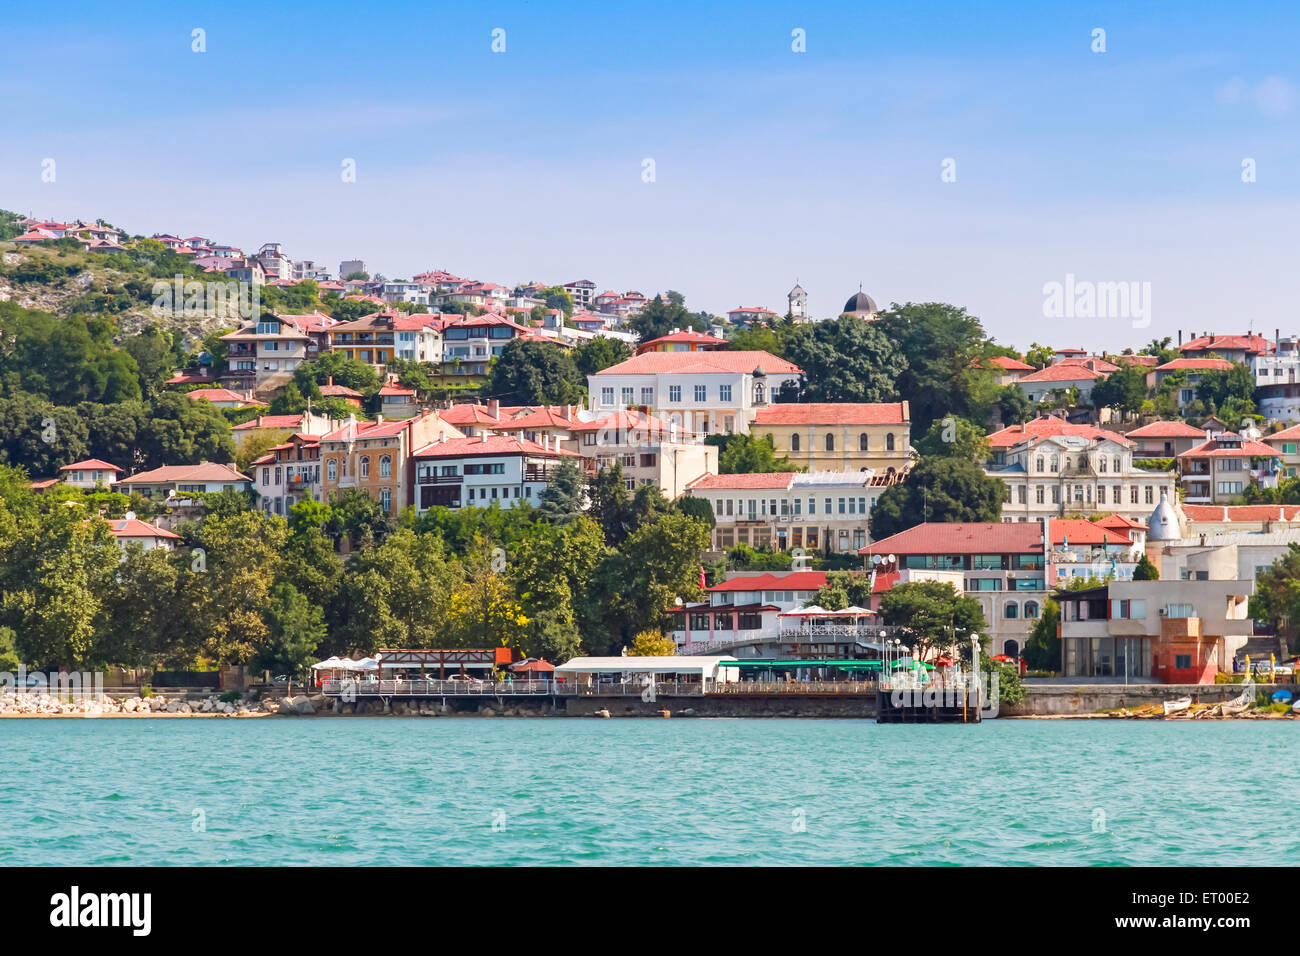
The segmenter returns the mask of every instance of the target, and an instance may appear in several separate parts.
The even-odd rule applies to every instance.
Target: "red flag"
[[[701,589],[705,589],[706,585],[705,570],[703,566],[700,566],[700,574],[699,585]]]

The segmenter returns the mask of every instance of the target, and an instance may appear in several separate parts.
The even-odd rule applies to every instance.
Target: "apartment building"
[[[461,508],[466,507],[514,507],[523,503],[536,506],[562,460],[570,459],[587,469],[591,466],[577,453],[553,446],[546,437],[541,444],[510,436],[484,433],[474,438],[444,438],[419,448],[412,456],[412,487],[418,490],[414,503],[418,513],[433,507]]]
[[[274,447],[265,455],[253,461],[250,467],[254,489],[258,495],[258,506],[268,514],[285,515],[297,503],[305,498],[322,501],[321,464],[321,444],[318,436],[293,434],[283,443]]]
[[[331,349],[342,352],[350,358],[373,366],[380,371],[396,357],[412,361],[441,363],[443,355],[441,326],[444,319],[461,317],[445,317],[433,314],[409,314],[396,310],[387,310],[364,316],[354,321],[332,326],[327,330]]]
[[[585,279],[567,283],[563,287],[569,294],[573,302],[575,309],[587,310],[593,307],[597,287],[594,282]]]
[[[787,383],[796,388],[802,373],[796,365],[762,351],[720,351],[700,352],[646,352],[588,376],[590,411],[603,414],[635,406],[683,430],[702,433],[747,433],[757,410],[768,405]]]
[[[1222,358],[1202,357],[1183,357],[1157,366],[1147,377],[1148,388],[1158,388],[1171,374],[1180,373],[1185,376],[1185,381],[1178,387],[1176,395],[1178,406],[1181,410],[1196,400],[1196,391],[1205,373],[1211,371],[1230,371],[1233,367],[1233,363]]]
[[[1020,655],[1036,619],[1041,615],[1053,581],[1045,539],[1045,521],[1028,523],[923,523],[859,549],[869,570],[877,558],[900,570],[961,572],[965,580],[962,591],[979,602],[989,629],[992,654]]]
[[[386,513],[394,514],[415,501],[413,475],[409,463],[413,451],[437,441],[464,438],[463,432],[441,420],[436,412],[428,411],[414,418],[398,421],[387,420],[381,417],[372,422],[352,421],[320,438],[321,482],[322,499],[327,500],[346,489],[359,488],[380,502]]]
[[[571,442],[564,446],[594,460],[597,470],[620,464],[626,489],[630,492],[641,486],[650,485],[658,487],[667,498],[674,499],[686,492],[693,482],[718,470],[718,447],[704,443],[698,434],[681,431],[657,418],[634,411],[619,411],[587,421],[577,420],[570,424]]]
[[[1300,425],[1292,427],[1260,437],[1261,443],[1268,445],[1279,459],[1280,472],[1282,477],[1295,477],[1300,470]]]
[[[787,457],[795,464],[811,471],[871,471],[882,475],[905,474],[911,462],[909,402],[892,403],[778,403],[756,409],[750,431],[757,436],[772,435],[776,457]]]
[[[711,544],[712,551],[721,552],[740,544],[783,551],[798,548],[839,553],[854,553],[869,543],[869,512],[887,484],[876,481],[872,471],[803,473],[793,472],[719,475],[710,473],[690,483],[685,493],[708,501],[714,510],[715,520]]]
[[[1210,505],[1239,503],[1246,488],[1253,484],[1261,488],[1276,488],[1282,465],[1277,450],[1264,443],[1243,438],[1235,432],[1219,432],[1202,443],[1178,456],[1178,479],[1183,491],[1183,499],[1187,504]]]
[[[486,376],[489,363],[493,357],[499,356],[512,339],[520,337],[537,337],[536,331],[504,316],[492,314],[477,316],[446,316],[440,326],[443,340],[442,372],[443,380],[463,381],[466,376],[481,379]]]
[[[726,339],[691,330],[673,329],[671,333],[638,344],[635,350],[637,355],[647,352],[683,352],[714,351],[728,348],[729,344]]]
[[[1236,580],[1234,568],[1230,578],[1113,582],[1094,589],[1064,592],[1056,596],[1061,608],[1062,676],[1092,679],[1121,677],[1136,682],[1152,680],[1167,683],[1213,684],[1216,673],[1232,671],[1232,659],[1254,631],[1248,612],[1248,601],[1254,590],[1253,580]]]
[[[220,338],[227,345],[228,369],[222,379],[231,381],[238,387],[248,389],[274,388],[287,384],[295,369],[312,355],[313,338],[291,317],[263,313],[259,318]]]

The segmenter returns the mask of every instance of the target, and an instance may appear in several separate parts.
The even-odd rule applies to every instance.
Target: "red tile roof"
[[[302,425],[304,416],[301,414],[260,416],[243,423],[233,426],[231,430],[252,430],[261,428],[270,429],[285,429],[296,428]]]
[[[814,591],[826,586],[826,571],[792,571],[790,572],[775,572],[756,575],[735,577],[706,589],[711,592],[726,592],[772,590],[795,590]]]
[[[1092,370],[1081,365],[1057,363],[1023,376],[1017,380],[1017,384],[1026,383],[1093,380],[1105,377],[1105,373]]]
[[[381,396],[388,396],[393,397],[397,396],[404,397],[414,397],[417,392],[413,389],[404,387],[397,385],[385,385],[377,392]]]
[[[752,427],[783,425],[903,425],[909,421],[908,402],[892,403],[778,403],[759,409]]]
[[[1094,522],[1100,526],[1116,530],[1123,531],[1127,529],[1137,529],[1146,530],[1148,525],[1118,514],[1113,514]]]
[[[772,473],[723,474],[720,475],[706,474],[687,485],[690,490],[789,489],[797,472],[778,472]]]
[[[1181,508],[1190,522],[1227,522],[1260,523],[1269,520],[1295,521],[1300,514],[1300,505],[1247,505],[1221,506],[1184,504]]]
[[[211,402],[228,402],[232,401],[241,403],[250,402],[242,395],[227,388],[216,387],[198,389],[185,393],[187,397],[197,400],[203,400]]]
[[[989,435],[990,446],[995,449],[1003,449],[1011,447],[1030,438],[1044,438],[1060,436],[1072,436],[1093,439],[1110,439],[1126,445],[1133,444],[1122,435],[1088,424],[1071,424],[1058,417],[1052,416],[1043,416],[1020,425],[1011,425]]]
[[[1059,366],[1081,366],[1090,367],[1097,372],[1111,373],[1118,370],[1119,366],[1102,358],[1083,356],[1069,356],[1061,359],[1055,364]]]
[[[1034,366],[1007,356],[993,356],[974,360],[971,366],[987,368],[997,368],[1007,371],[1034,371]]]
[[[334,397],[363,398],[362,393],[346,386],[329,384],[319,386],[322,397]]]
[[[1300,425],[1296,425],[1262,437],[1261,441],[1268,442],[1276,440],[1288,441],[1300,439]]]
[[[122,469],[112,464],[99,459],[88,459],[63,466],[58,470],[62,471],[85,470],[111,470],[117,472],[122,472]]]
[[[688,343],[722,345],[724,346],[728,344],[726,339],[690,330],[672,333],[640,343],[640,347],[644,347],[659,343]],[[601,315],[602,319],[607,318]]]
[[[859,550],[859,554],[985,554],[1042,553],[1042,528],[1039,522],[1024,522],[952,523],[931,522],[921,524],[878,541]]]
[[[1180,420],[1166,421],[1161,420],[1124,433],[1129,438],[1180,438],[1187,437],[1204,439],[1206,435],[1205,431]]]
[[[645,352],[594,374],[598,376],[628,374],[751,373],[759,367],[766,373],[800,374],[801,370],[793,364],[763,351],[744,351],[719,350],[696,352]]]
[[[413,458],[439,458],[493,455],[528,455],[558,457],[563,456],[582,457],[575,452],[554,448],[547,449],[536,443],[525,439],[519,439],[509,435],[495,435],[489,434],[482,437],[463,438],[431,443],[413,453]]]
[[[156,538],[180,540],[179,535],[135,518],[119,519],[110,522],[110,531],[116,538]]]
[[[1260,353],[1272,351],[1272,345],[1264,336],[1257,334],[1249,335],[1212,335],[1195,338],[1178,348],[1182,352],[1194,351],[1241,350]]]
[[[1095,523],[1084,519],[1052,519],[1050,528],[1051,540],[1054,545],[1068,541],[1074,544],[1094,544],[1127,545],[1131,543],[1128,536],[1102,526],[1099,522]]]
[[[1243,439],[1231,432],[1224,432],[1179,455],[1180,458],[1229,457],[1276,457],[1278,453],[1277,449],[1263,443]],[[1218,447],[1221,440],[1225,437],[1229,439],[1236,438],[1240,440],[1240,447]]]
[[[636,431],[642,434],[661,435],[670,435],[674,433],[673,426],[656,417],[633,411],[621,410],[589,422],[573,421],[570,425],[571,430],[578,433],[590,431]],[[676,433],[681,434],[682,430],[678,428]]]
[[[211,462],[205,462],[195,465],[181,465],[165,466],[121,479],[119,483],[161,484],[175,482],[227,482],[252,481],[248,477],[225,465]]]
[[[1193,358],[1178,358],[1156,367],[1156,371],[1172,371],[1184,369],[1199,370],[1229,370],[1233,368],[1233,363],[1223,359]]]

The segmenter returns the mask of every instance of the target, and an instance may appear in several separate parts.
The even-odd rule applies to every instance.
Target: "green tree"
[[[638,335],[640,342],[647,342],[671,333],[675,329],[705,332],[708,328],[707,323],[697,315],[688,311],[683,304],[665,302],[661,296],[656,295],[654,299],[627,321],[625,329]]]
[[[1143,554],[1140,558],[1133,572],[1133,580],[1159,580],[1159,572],[1155,565]]]
[[[651,630],[646,630],[636,634],[628,651],[628,656],[635,657],[660,656],[676,656],[676,644],[671,637],[659,631]]]
[[[544,520],[557,524],[566,524],[582,513],[586,497],[584,477],[580,468],[572,458],[565,458],[553,469],[551,477],[540,498],[538,516]]]
[[[1050,599],[1045,602],[1041,616],[1035,621],[1025,645],[1023,654],[1028,669],[1047,671],[1060,671],[1062,663],[1060,640],[1058,634],[1058,626],[1060,619],[1060,608],[1057,601]]]
[[[596,373],[632,357],[632,350],[624,341],[604,336],[597,336],[583,344],[573,351],[573,356],[578,373],[584,377]]]
[[[1042,369],[1054,363],[1055,359],[1055,350],[1050,347],[1034,342],[1026,354],[1025,361],[1037,369]]]
[[[559,344],[515,337],[507,344],[492,365],[484,393],[508,405],[566,404],[581,402],[584,394],[583,381],[572,355]]]
[[[923,456],[950,457],[981,464],[989,458],[990,450],[988,438],[980,427],[965,419],[950,416],[933,422],[930,428],[915,445],[917,451]]]
[[[949,582],[931,581],[899,583],[883,594],[879,609],[883,623],[900,628],[904,644],[925,654],[929,649],[951,649],[961,646],[973,632],[984,636],[987,627],[979,602],[974,598],[961,594]]]
[[[201,561],[191,563],[186,584],[197,587],[199,595],[198,619],[194,623],[197,630],[205,636],[204,652],[219,663],[248,663],[272,635],[263,613],[270,600],[270,592],[278,575],[287,538],[287,524],[283,518],[254,511],[247,511],[226,516],[207,516],[198,530],[197,541],[202,550]]]
[[[907,361],[897,342],[889,337],[877,323],[846,315],[832,321],[814,323],[792,327],[786,338],[785,357],[803,370],[803,400],[811,402],[880,402],[897,400],[897,383],[907,366]]]
[[[1096,408],[1109,407],[1119,409],[1131,414],[1139,414],[1147,396],[1145,376],[1145,367],[1126,364],[1093,386],[1092,401]]]
[[[1021,424],[1029,420],[1033,416],[1033,411],[1030,401],[1022,390],[1014,384],[1009,384],[1002,387],[997,394],[997,404],[999,408],[1003,425]]]
[[[267,629],[267,639],[255,652],[250,663],[254,671],[284,672],[293,675],[302,674],[317,658],[317,651],[327,635],[323,609],[313,604],[290,583],[279,583],[272,588],[264,616]]]
[[[448,559],[439,537],[402,528],[387,536],[381,544],[364,549],[349,566],[340,594],[340,603],[349,610],[337,632],[334,640],[355,653],[369,654],[379,647],[435,648],[445,646],[453,591],[459,586],[461,574],[458,562]]]
[[[223,463],[234,461],[236,456],[230,425],[218,408],[205,401],[191,399],[179,393],[163,393],[149,407],[137,439],[139,453],[144,467],[155,468],[164,465],[197,464],[205,460]]]
[[[923,432],[936,420],[952,415],[962,416],[977,421],[986,420],[997,393],[993,375],[976,361],[983,353],[986,336],[979,319],[968,314],[965,309],[947,304],[930,302],[892,306],[876,320],[880,332],[892,342],[906,359],[906,366],[898,376],[896,387],[899,396],[909,402],[913,429]]]
[[[1001,480],[985,474],[980,467],[969,461],[950,458],[924,458],[909,472],[904,481],[885,490],[876,501],[870,516],[871,536],[877,540],[907,529],[925,521],[940,522],[999,522],[1006,486]]]
[[[774,441],[771,435],[739,434],[724,434],[716,433],[706,437],[706,443],[719,446],[719,472],[723,474],[740,474],[803,471],[801,467],[796,465],[787,457],[776,458]]]
[[[564,288],[560,286],[551,286],[541,290],[537,295],[544,303],[548,309],[560,309],[566,317],[571,316],[575,310],[571,294]]]

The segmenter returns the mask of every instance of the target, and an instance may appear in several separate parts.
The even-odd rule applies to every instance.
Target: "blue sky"
[[[0,206],[56,218],[101,216],[135,231],[199,234],[245,247],[281,240],[289,255],[328,264],[357,256],[392,278],[435,267],[495,282],[590,278],[603,288],[683,291],[690,306],[721,312],[744,303],[782,310],[797,277],[817,314],[834,314],[859,283],[881,303],[940,299],[967,306],[999,340],[1023,348],[1034,340],[1112,349],[1185,330],[1300,330],[1290,319],[1300,286],[1295,263],[1300,216],[1300,68],[1295,51],[1300,10],[1286,5],[1133,4],[806,3],[682,4],[531,3],[280,3],[271,5],[66,3],[8,9],[5,46],[19,53],[0,80]],[[1129,319],[1044,320],[1043,284],[1076,279],[1151,283],[1151,327],[1135,329]],[[191,52],[192,29],[205,29],[207,53]],[[41,182],[42,159],[56,160],[56,182]],[[1091,51],[1093,29],[1106,30],[1106,53]],[[807,53],[791,51],[793,29],[805,30]],[[340,180],[343,159],[356,160],[356,182]],[[1256,161],[1256,182],[1241,182],[1243,159]],[[491,51],[493,29],[505,29],[505,53]],[[942,162],[955,160],[956,182],[941,182]],[[644,159],[655,160],[655,182],[642,182]]]

